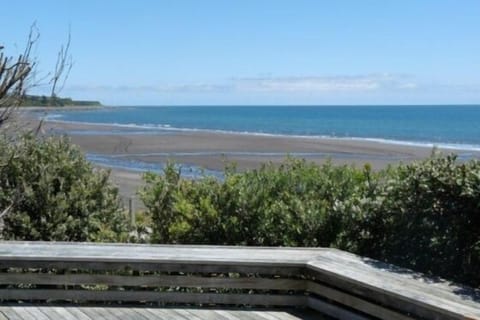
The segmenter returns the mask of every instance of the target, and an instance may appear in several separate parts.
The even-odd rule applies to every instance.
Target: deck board
[[[480,291],[464,287],[442,280],[429,279],[423,275],[338,250],[325,248],[287,248],[212,246],[120,244],[38,242],[0,242],[0,267],[17,266],[23,268],[28,268],[43,264],[50,266],[66,263],[82,269],[126,266],[160,268],[171,265],[176,267],[175,271],[184,272],[190,267],[198,273],[213,272],[216,267],[223,272],[248,273],[261,267],[268,274],[276,274],[280,271],[287,273],[297,270],[303,271],[308,270],[315,274],[316,279],[334,287],[392,308],[402,305],[402,311],[429,314],[441,314],[456,319],[467,317],[480,320]],[[79,305],[78,309],[52,309],[53,314],[61,313],[68,317],[78,312],[85,314],[85,320],[104,318],[122,311],[118,309],[110,311],[101,309],[94,315],[92,309],[82,309]],[[221,312],[205,313],[205,317],[224,318],[228,320],[250,319],[256,313],[227,313]],[[161,318],[169,309],[138,310],[138,318],[148,320],[152,314]],[[49,290],[46,294],[68,298],[68,294],[78,296],[83,292]],[[233,279],[212,279],[210,285],[216,286],[220,283],[233,286],[238,286]],[[225,300],[216,303],[234,305],[249,304],[248,297],[238,297],[231,294],[239,303],[231,303]],[[182,309],[178,312],[171,311],[169,315],[181,319],[186,318],[191,311]],[[357,297],[351,297],[348,305],[362,303],[370,309],[376,307],[362,302]],[[206,281],[193,277],[184,277],[185,285],[195,285],[195,281]],[[89,295],[118,295],[120,301],[120,292],[88,292]],[[6,308],[2,313],[13,319],[17,314],[15,310]],[[258,287],[271,286],[272,280],[256,280]],[[2,289],[2,297],[8,298],[9,294],[21,294],[11,289]],[[6,274],[0,277],[0,282],[9,283],[11,275]],[[125,281],[123,277],[111,277],[112,283]],[[180,298],[188,297],[194,302],[198,300],[194,294],[184,295]],[[281,296],[266,296],[261,298],[286,300]],[[258,318],[270,319],[270,313],[261,313]],[[86,276],[79,275],[71,278],[72,283]],[[171,296],[177,293],[162,293],[161,296]],[[153,278],[145,277],[142,281],[147,282]],[[41,290],[36,290],[34,294],[42,294]],[[166,276],[156,281],[166,281]],[[292,280],[281,280],[288,284]],[[43,307],[39,307],[41,312],[45,313]],[[146,293],[134,293],[140,295],[148,295]],[[299,299],[292,295],[289,299]],[[290,305],[302,305],[300,302]],[[250,286],[245,279],[245,286]],[[314,292],[321,296],[321,292]],[[150,299],[137,299],[141,301]]]
[[[77,306],[71,305],[59,306],[37,305],[9,305],[5,306],[0,306],[0,320],[33,319],[63,320],[68,319],[98,320],[123,319],[154,320],[197,320],[201,319],[214,320],[221,319],[234,320],[271,320],[276,319],[289,320],[327,319],[319,314],[308,310],[295,310],[281,309],[270,310],[266,309],[250,310],[224,309],[226,310],[187,308],[178,308],[122,307],[114,306],[110,307],[94,306]]]
[[[79,308],[73,306],[68,308],[69,313],[73,314],[78,320],[95,320],[91,318],[87,315],[87,314],[79,309]],[[44,312],[48,314],[49,308],[48,306],[44,306],[40,309],[46,311]],[[60,308],[59,306],[58,308]]]
[[[387,268],[387,265],[375,262],[375,266],[370,260],[353,255],[342,253],[341,255],[337,254],[327,254],[310,263],[309,268],[322,273],[346,282],[352,285],[356,285],[376,291],[380,295],[387,295],[392,296],[401,301],[418,303],[427,305],[433,308],[440,308],[457,312],[461,311],[467,314],[478,317],[480,316],[480,301],[475,300],[478,296],[479,292],[474,292],[469,295],[461,295],[462,287],[440,279],[436,282],[428,282],[424,276],[408,272],[396,272]]]

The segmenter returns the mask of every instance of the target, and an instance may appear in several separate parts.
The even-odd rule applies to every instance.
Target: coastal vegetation
[[[361,168],[350,166],[336,166],[328,162],[320,166],[303,160],[289,159],[280,165],[266,164],[259,169],[238,172],[234,166],[227,166],[223,180],[210,177],[194,180],[183,179],[175,164],[167,165],[163,175],[146,173],[144,186],[140,193],[146,209],[141,215],[134,230],[129,226],[116,189],[109,181],[109,172],[93,167],[81,152],[66,139],[19,132],[12,135],[0,134],[0,202],[1,233],[2,239],[65,241],[144,241],[155,243],[210,244],[265,246],[314,246],[335,247],[430,274],[480,287],[480,162],[476,160],[461,162],[454,156],[434,155],[424,161],[373,171],[368,164]],[[0,127],[7,121],[15,108],[21,105],[92,105],[96,102],[58,98],[53,88],[51,97],[25,96],[25,87],[34,64],[29,57],[35,37],[31,34],[24,54],[16,59],[0,57],[0,123]],[[65,68],[55,68],[54,87]],[[61,51],[60,62],[65,61],[68,46]]]
[[[25,95],[22,100],[21,106],[28,106],[55,107],[78,106],[99,106],[103,105],[98,101],[88,100],[74,100],[68,97],[63,97],[65,98],[54,96],[55,97],[50,96],[38,95]]]
[[[18,129],[22,126],[8,126],[12,114],[20,105],[67,105],[75,103],[90,105],[88,101],[81,102],[57,97],[57,90],[61,90],[73,63],[69,54],[70,36],[66,45],[61,47],[55,68],[50,81],[52,88],[50,98],[26,95],[27,89],[37,84],[34,80],[36,60],[31,57],[32,50],[39,37],[39,32],[33,23],[24,52],[15,58],[4,54],[4,47],[0,45],[0,225],[2,239],[73,241],[125,241],[127,236],[126,219],[118,197],[118,190],[108,181],[109,175],[107,171],[94,168],[85,158],[81,151],[64,138],[54,138],[38,134],[39,130]]]
[[[85,158],[79,149],[71,144],[64,138],[54,138],[36,137],[30,133],[14,139],[3,137],[0,141],[0,210],[3,221],[2,239],[21,240],[67,241],[125,241],[127,236],[126,218],[118,196],[118,190],[108,181],[109,173],[105,170],[94,168]]]
[[[197,180],[183,180],[173,164],[167,167],[164,175],[145,174],[146,185],[141,195],[151,219],[153,231],[151,241],[155,243],[179,243],[278,246],[318,246],[335,247],[433,275],[443,277],[480,287],[478,268],[480,260],[480,161],[459,162],[454,155],[446,156],[435,155],[421,162],[400,165],[373,173],[368,164],[360,169],[349,166],[334,166],[330,162],[320,166],[301,160],[290,159],[280,166],[267,164],[256,170],[238,172],[232,167],[227,167],[223,181],[207,177]]]

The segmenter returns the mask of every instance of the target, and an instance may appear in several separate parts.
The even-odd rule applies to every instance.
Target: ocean
[[[174,106],[158,106],[109,107],[87,110],[61,110],[48,114],[47,119],[53,121],[72,122],[113,125],[116,129],[112,133],[128,130],[133,134],[159,134],[175,131],[194,131],[233,132],[256,135],[274,135],[324,137],[378,141],[394,144],[415,145],[430,147],[435,146],[452,149],[480,151],[480,105],[450,105],[446,106],[424,105],[420,106]],[[81,134],[95,134],[94,130]]]

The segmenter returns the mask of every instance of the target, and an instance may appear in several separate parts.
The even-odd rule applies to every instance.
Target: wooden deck
[[[224,319],[286,319],[308,317],[308,314],[298,314],[272,310],[250,311],[251,307],[284,308],[289,307],[311,309],[338,319],[369,319],[373,318],[401,320],[414,319],[480,319],[480,292],[442,280],[429,278],[417,273],[334,249],[310,248],[280,248],[115,244],[24,242],[0,242],[0,300],[4,302],[22,301],[35,304],[28,309],[26,304],[15,304],[3,307],[2,314],[9,313],[13,320],[17,311],[29,315],[30,310],[69,314],[81,310],[95,318],[93,311],[106,315],[122,312],[131,312],[133,319],[137,313],[166,315],[170,313],[196,313],[198,319]],[[127,303],[141,303],[145,305],[177,306],[184,305],[207,306],[207,309],[194,309],[99,307],[84,306],[90,302]],[[75,303],[71,306],[53,307],[39,302]],[[243,305],[241,310],[223,309]],[[184,319],[196,318],[183,315]],[[138,319],[148,319],[144,315]]]
[[[112,307],[90,306],[56,306],[34,305],[18,306],[20,305],[13,305],[9,306],[0,306],[0,320],[15,320],[19,319],[32,320],[111,320],[118,319],[159,320],[192,320],[207,319],[230,320],[317,320],[327,319],[318,313],[311,310],[272,310],[254,309],[250,310],[230,309],[212,309],[190,308],[162,308],[132,307]]]

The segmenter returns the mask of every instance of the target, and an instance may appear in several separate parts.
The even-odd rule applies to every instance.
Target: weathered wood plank
[[[23,307],[19,307],[21,308],[15,308],[14,311],[15,312],[23,319],[26,320],[36,320],[38,319],[34,316]]]
[[[79,320],[122,319],[155,320],[161,319],[168,320],[243,320],[303,320],[312,319],[312,312],[305,312],[305,314],[300,311],[291,312],[283,310],[256,309],[248,310],[227,309],[223,310],[213,309],[183,308],[160,308],[142,307],[138,308],[132,307],[107,306],[103,307],[95,306],[83,306],[79,308],[70,305],[62,306],[55,306],[42,305],[38,306],[30,306],[26,307],[12,306],[8,307],[7,314],[13,318],[8,318],[2,314],[0,309],[0,320],[19,319],[30,319],[31,313],[26,311],[26,308],[38,308],[43,316],[50,320],[79,319]],[[321,319],[322,317],[317,314],[313,319]],[[45,318],[32,318],[42,320]],[[40,313],[35,313],[35,315],[40,315]]]
[[[279,311],[273,311],[265,312],[253,310],[251,313],[254,317],[258,317],[259,319],[268,320],[290,320],[295,319],[295,317],[285,312]]]
[[[319,284],[309,280],[308,285],[308,291],[329,299],[344,305],[381,319],[400,320],[412,320],[413,318],[404,315],[385,308],[379,305],[374,304],[369,302],[364,299],[358,298],[350,294]]]
[[[214,315],[222,319],[223,320],[241,320],[240,316],[237,315],[233,312],[226,311],[222,310],[214,310],[215,314]]]
[[[41,312],[39,308],[34,306],[29,306],[23,307],[17,306],[19,307],[15,307],[15,308],[19,314],[27,315],[33,319],[38,320],[50,320],[50,318],[43,313]],[[27,319],[27,317],[24,318]]]
[[[480,299],[480,291],[476,291],[470,288],[460,286],[441,279],[433,279],[407,269],[401,268],[385,263],[345,252],[332,249],[332,252],[325,252],[319,260],[328,259],[333,263],[339,264],[344,268],[352,268],[358,272],[362,272],[366,275],[381,277],[389,283],[400,285],[404,285],[407,280],[409,287],[421,290],[426,290],[434,292],[438,296],[448,299],[455,298],[459,295],[453,291],[462,291]]]
[[[166,310],[162,309],[139,308],[138,308],[133,309],[138,313],[142,315],[144,319],[148,320],[159,319],[166,319],[169,317],[173,319],[175,318],[174,311],[175,310],[170,309]],[[127,310],[123,312],[127,313]],[[125,318],[125,315],[122,317]]]
[[[132,318],[132,314],[134,314],[136,319],[141,320],[148,320],[159,319],[153,315],[149,314],[146,315],[143,309],[141,308],[136,308],[130,307],[132,308],[118,307],[108,307],[110,308],[105,308],[113,315],[114,319],[125,319]]]
[[[84,309],[83,307],[79,308],[72,306],[70,306],[66,307],[66,309],[77,318],[75,319],[82,320],[96,320],[98,319],[88,317],[82,310]],[[49,307],[45,307],[46,309],[47,311]]]
[[[308,308],[302,309],[297,308],[290,311],[289,310],[289,315],[298,318],[305,320],[322,320],[320,319],[327,320],[332,320],[332,318],[326,315],[320,313],[312,309]]]
[[[265,319],[261,319],[253,314],[253,310],[232,310],[234,311],[229,311],[229,314],[232,314],[236,316],[242,320],[263,320]]]
[[[365,270],[359,271],[351,265],[342,263],[341,256],[338,261],[330,257],[326,258],[320,257],[318,259],[310,263],[308,267],[315,272],[315,276],[322,281],[356,294],[365,297],[396,309],[429,319],[434,319],[440,315],[449,319],[464,319],[465,317],[475,319],[480,319],[480,303],[463,300],[458,296],[452,294],[450,299],[446,299],[427,286],[426,284],[423,290],[417,286],[410,285],[411,282],[415,283],[415,279],[402,276],[401,281],[397,279],[397,283],[381,276],[385,273],[389,273],[389,276],[395,276],[386,270],[380,271],[371,266],[370,273]]]
[[[0,320],[8,320],[8,319],[0,309]]]
[[[324,314],[332,317],[336,319],[345,320],[368,320],[368,318],[360,315],[356,313],[346,310],[340,307],[326,302],[313,297],[308,297],[307,301],[307,305],[311,308]]]
[[[92,307],[88,309],[93,313],[97,315],[97,319],[100,318],[100,319],[111,320],[117,319],[109,310],[111,309],[109,308],[96,307]]]
[[[17,267],[27,268],[32,267],[75,268],[93,270],[118,270],[125,269],[208,273],[213,272],[227,272],[277,274],[285,275],[294,274],[309,274],[332,287],[348,292],[356,299],[349,298],[347,302],[335,292],[336,301],[341,300],[363,310],[375,310],[373,304],[379,304],[427,318],[445,317],[451,319],[461,319],[467,317],[480,320],[480,292],[443,282],[436,282],[409,271],[400,271],[377,262],[333,249],[261,248],[205,246],[163,246],[116,244],[1,242],[0,247],[0,268]],[[224,280],[211,280],[211,285],[217,285]],[[197,281],[206,281],[203,279],[193,279],[192,286]],[[233,281],[231,285],[242,285]],[[361,297],[368,299],[365,304]],[[124,279],[112,278],[119,281]]]
[[[280,263],[272,264],[263,263],[258,265],[253,262],[245,263],[240,265],[215,263],[206,264],[196,263],[189,263],[185,264],[181,263],[163,262],[132,262],[110,261],[104,262],[96,260],[79,262],[77,261],[62,261],[58,260],[52,261],[38,260],[32,259],[27,261],[14,259],[10,258],[0,260],[0,269],[10,268],[35,269],[41,268],[46,269],[55,269],[59,270],[68,269],[77,269],[97,271],[115,271],[132,270],[145,271],[168,272],[199,273],[233,273],[256,274],[288,276],[302,274],[304,267],[288,265],[282,266]]]
[[[266,264],[267,266],[278,264],[282,266],[301,266],[321,251],[330,249],[253,247],[204,246],[161,245],[117,244],[68,243],[40,242],[16,242],[12,241],[6,245],[0,242],[0,254],[4,259],[13,258],[24,260],[40,260],[44,259],[48,261],[90,261],[95,260],[105,262],[136,262],[140,263],[151,262],[161,262],[166,263],[173,261],[185,264],[207,264],[211,262],[234,265],[249,264],[254,263],[258,265]]]
[[[4,316],[6,319],[11,320],[21,320],[26,319],[27,316],[28,318],[28,315],[25,317],[14,308],[12,307],[2,307],[0,311]]]
[[[306,304],[305,296],[297,295],[278,295],[256,294],[230,294],[208,293],[168,292],[136,291],[104,291],[82,290],[39,289],[35,290],[13,289],[0,289],[0,300],[13,301],[11,300],[40,301],[44,300],[59,301],[110,301],[143,302],[150,301],[154,302],[175,303],[214,304],[241,305],[284,306],[301,306]]]
[[[197,313],[189,312],[188,310],[184,309],[178,309],[175,311],[179,316],[179,317],[183,319],[194,320],[205,320],[200,317],[199,317]]]
[[[232,314],[231,310],[221,310],[197,309],[193,309],[187,308],[186,311],[188,311],[189,315],[194,315],[194,316],[204,320],[243,320],[238,317]]]
[[[81,310],[81,312],[85,314],[88,317],[93,320],[97,320],[102,319],[102,320],[104,319],[94,308],[90,307],[82,307]]]
[[[63,285],[100,284],[116,286],[129,286],[168,287],[174,286],[179,287],[227,288],[246,289],[254,289],[289,290],[306,290],[306,280],[287,279],[283,278],[274,279],[251,277],[246,278],[210,277],[188,276],[155,275],[139,276],[127,276],[96,274],[73,274],[61,275],[41,273],[0,273],[0,284],[8,284]]]

